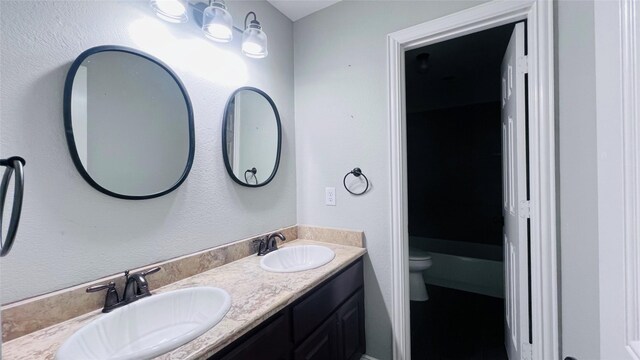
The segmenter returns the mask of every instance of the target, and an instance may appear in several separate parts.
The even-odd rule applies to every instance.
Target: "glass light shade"
[[[203,13],[203,21],[202,30],[209,39],[219,42],[230,42],[233,38],[233,21],[231,15],[226,9],[224,3],[216,2],[207,7]]]
[[[253,58],[263,58],[268,55],[267,42],[267,37],[265,33],[259,28],[253,27],[249,27],[243,32],[242,51],[246,56]]]
[[[166,21],[174,23],[183,23],[188,21],[187,9],[186,0],[150,0],[150,5],[156,12],[157,16]]]

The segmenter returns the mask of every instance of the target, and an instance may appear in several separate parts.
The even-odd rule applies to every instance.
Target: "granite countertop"
[[[206,359],[303,295],[314,287],[338,272],[366,253],[364,248],[300,239],[286,243],[284,246],[311,244],[319,244],[330,248],[337,254],[333,261],[316,269],[293,273],[272,273],[261,269],[259,264],[260,258],[256,256],[250,256],[165,286],[151,292],[159,293],[196,286],[212,286],[224,289],[231,295],[232,303],[230,310],[218,324],[201,336],[173,351],[156,358],[164,360],[173,359]],[[9,360],[46,359],[53,360],[60,345],[76,331],[102,314],[99,310],[92,312],[18,338],[2,345],[2,357]],[[153,279],[149,283],[153,287]]]

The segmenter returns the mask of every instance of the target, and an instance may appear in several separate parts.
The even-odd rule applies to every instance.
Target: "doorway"
[[[394,346],[394,359],[411,359],[409,284],[409,245],[407,149],[407,138],[405,96],[405,56],[408,51],[512,23],[527,21],[525,40],[528,45],[528,53],[521,65],[527,68],[528,78],[524,89],[530,105],[524,110],[527,120],[524,135],[513,126],[513,135],[524,136],[527,146],[529,185],[527,189],[530,201],[523,203],[515,202],[508,207],[510,215],[528,214],[529,280],[518,281],[523,272],[510,272],[519,274],[506,282],[516,280],[521,284],[528,282],[530,295],[528,336],[521,337],[530,341],[519,343],[520,335],[526,331],[517,331],[518,336],[513,343],[520,349],[518,355],[511,358],[559,359],[556,229],[554,91],[553,72],[553,5],[544,0],[526,0],[521,2],[494,1],[390,34],[388,40],[390,151],[391,232],[392,252],[392,298],[391,311]],[[522,263],[509,246],[509,254],[504,258],[515,259],[509,266],[521,267]],[[513,324],[519,327],[526,323],[517,319]],[[527,185],[512,188],[520,192]],[[524,297],[516,294],[518,304]],[[518,317],[526,312],[518,310]],[[510,289],[504,292],[513,295]]]
[[[511,189],[515,193],[515,176],[522,175],[526,184],[526,159],[520,165],[517,157],[505,150],[516,147],[514,133],[516,121],[526,122],[526,116],[517,117],[516,108],[527,104],[515,102],[517,86],[524,87],[524,77],[518,78],[517,68],[509,70],[511,57],[518,44],[524,45],[524,23],[509,24],[410,50],[405,53],[408,209],[410,278],[419,277],[426,285],[410,282],[411,359],[507,359],[507,348],[511,347],[511,358],[517,357],[522,335],[528,343],[528,307],[524,318],[526,334],[518,334],[513,319],[515,300],[505,304],[505,288],[528,287],[528,283],[520,284],[513,267],[505,266],[505,247],[517,249],[502,240],[509,239],[503,225],[511,207]],[[522,166],[522,172],[518,175],[509,164]],[[417,296],[425,285],[429,296]],[[505,286],[504,278],[513,280],[513,286]],[[529,274],[526,261],[521,270]],[[528,244],[525,231],[521,243]]]

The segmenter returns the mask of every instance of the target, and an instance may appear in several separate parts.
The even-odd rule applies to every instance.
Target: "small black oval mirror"
[[[274,177],[278,169],[281,149],[281,126],[279,114],[276,106],[272,99],[263,91],[252,87],[245,87],[237,89],[230,97],[225,108],[222,130],[222,147],[225,166],[232,179],[238,184],[249,187],[259,187],[268,184]]]

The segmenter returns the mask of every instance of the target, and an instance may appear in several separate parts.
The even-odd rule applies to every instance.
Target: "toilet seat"
[[[409,260],[417,260],[415,261],[422,260],[429,260],[431,259],[431,255],[427,252],[416,248],[410,247],[409,250]]]

